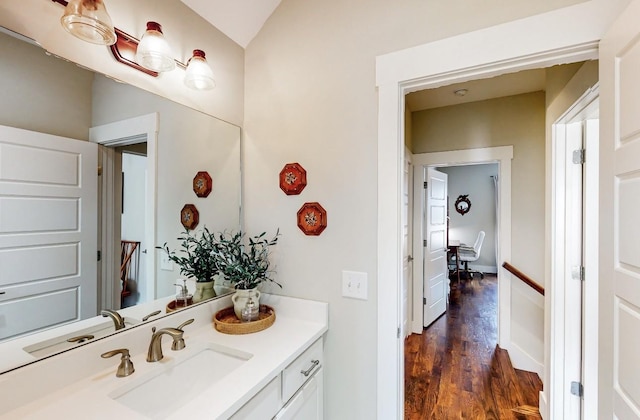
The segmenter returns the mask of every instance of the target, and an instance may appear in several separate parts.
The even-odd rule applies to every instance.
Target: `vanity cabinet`
[[[278,413],[273,420],[319,420],[323,419],[323,368],[319,367],[310,377],[304,385],[282,409]]]
[[[270,419],[285,420],[289,419],[304,420],[321,420],[323,416],[323,352],[322,337],[311,344],[305,351],[286,367],[267,385],[239,410],[230,417],[231,420],[259,420]]]

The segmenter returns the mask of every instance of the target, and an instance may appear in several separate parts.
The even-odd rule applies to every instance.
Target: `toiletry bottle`
[[[245,305],[241,312],[243,322],[249,322],[253,321],[258,320],[259,314],[259,308],[250,296],[247,300]]]
[[[174,284],[180,288],[180,292],[176,296],[176,307],[184,307],[188,306],[192,304],[192,295],[188,293],[188,290],[186,284],[186,279],[178,279],[178,281],[182,280],[184,284]]]

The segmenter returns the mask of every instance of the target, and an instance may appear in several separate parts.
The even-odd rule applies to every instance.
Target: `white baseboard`
[[[517,345],[511,342],[511,345],[507,348],[512,364],[515,369],[523,370],[531,372],[536,372],[540,378],[543,378],[544,365],[536,360],[525,351]]]
[[[548,404],[546,399],[546,395],[543,391],[539,391],[539,413],[543,420],[546,420],[548,417]]]

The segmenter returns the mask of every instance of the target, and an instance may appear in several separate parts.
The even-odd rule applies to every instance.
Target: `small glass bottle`
[[[242,320],[244,322],[249,322],[257,320],[259,313],[259,308],[250,296],[247,300],[245,305],[241,312]]]
[[[184,284],[174,284],[180,288],[180,292],[176,296],[176,307],[185,307],[191,305],[193,300],[192,295],[188,293],[188,290],[186,284],[186,279],[178,279],[178,281],[182,280]]]

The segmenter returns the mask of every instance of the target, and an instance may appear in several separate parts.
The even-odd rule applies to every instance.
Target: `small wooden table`
[[[448,243],[448,253],[452,255],[455,255],[456,259],[456,270],[455,270],[457,277],[457,283],[459,286],[460,280],[460,252],[459,254],[460,241],[458,240],[449,240]]]

